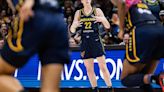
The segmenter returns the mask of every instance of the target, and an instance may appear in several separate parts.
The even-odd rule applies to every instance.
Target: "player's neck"
[[[84,5],[84,10],[86,13],[91,11],[92,10],[92,6],[90,5],[86,5],[85,7]]]

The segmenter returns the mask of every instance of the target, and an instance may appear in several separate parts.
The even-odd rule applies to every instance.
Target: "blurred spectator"
[[[7,28],[6,24],[2,21],[1,27],[0,30],[0,51],[2,49],[4,44],[4,40],[6,39],[7,32]]]
[[[95,0],[96,7],[102,8],[101,9],[104,13],[104,14],[107,19],[111,18],[112,11],[113,7],[113,5],[110,0]]]
[[[7,35],[7,33],[8,33],[6,24],[1,24],[1,28],[0,33],[1,33],[3,38],[5,39]]]
[[[162,24],[164,25],[164,10],[161,10],[159,14],[160,18]]]
[[[64,3],[64,12],[65,18],[69,18],[67,17],[72,16],[73,18],[74,13],[74,9],[75,11],[74,6],[72,0],[65,0]]]
[[[7,10],[8,9],[8,5],[6,1],[7,0],[0,0],[0,12],[3,10]]]
[[[160,4],[161,10],[164,10],[164,0],[159,0]]]
[[[65,0],[64,3],[64,8],[74,8],[73,5],[73,4],[72,0]]]
[[[111,27],[112,31],[111,31],[113,38],[115,44],[116,44],[120,43],[120,39],[118,38],[119,28],[119,18],[117,13],[113,13],[112,15],[111,22]]]
[[[78,7],[81,6],[81,0],[76,0],[74,3],[75,11],[80,9],[82,7]]]
[[[113,44],[113,40],[111,35],[110,32],[106,34],[105,35],[102,40],[102,41],[105,47],[107,45]]]
[[[159,16],[160,7],[159,0],[143,0],[143,2],[147,4],[149,8],[157,19],[160,19]]]
[[[127,33],[125,33],[123,38],[123,42],[122,42],[118,45],[124,45],[128,44],[129,38],[129,34]]]
[[[70,8],[66,8],[65,11],[65,17],[68,18],[69,16],[73,17],[73,12],[72,8],[68,7]]]
[[[68,28],[68,31],[71,25],[73,20],[72,16],[69,16],[66,20]]]

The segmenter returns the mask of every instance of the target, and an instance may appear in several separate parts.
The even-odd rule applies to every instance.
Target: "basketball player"
[[[39,55],[39,59],[41,60],[42,67],[41,86],[41,92],[58,92],[60,91],[59,86],[60,82],[61,72],[63,69],[63,65],[64,63],[68,63],[69,59],[68,52],[68,46],[67,31],[66,26],[63,19],[64,19],[62,13],[59,12],[59,8],[58,1],[56,0],[25,0],[23,3],[22,0],[18,0],[23,4],[19,4],[22,5],[16,8],[20,7],[19,12],[19,17],[15,21],[17,20],[18,26],[19,27],[14,28],[10,28],[7,40],[1,53],[0,62],[0,92],[26,92],[25,90],[19,82],[19,81],[12,76],[11,76],[17,68],[21,68],[22,67],[26,64],[30,57],[36,53],[40,54]],[[60,39],[60,43],[58,42]]]
[[[110,92],[112,91],[112,85],[109,72],[107,67],[106,64],[105,59],[105,55],[104,46],[103,46],[101,38],[99,32],[99,28],[98,30],[99,23],[102,23],[106,29],[108,29],[110,28],[110,24],[109,23],[105,17],[101,9],[100,8],[96,8],[91,5],[92,0],[81,0],[82,4],[83,4],[84,8],[81,9],[76,11],[73,23],[70,29],[72,33],[75,33],[77,27],[81,26],[82,31],[81,36],[82,41],[81,46],[81,56],[84,61],[85,66],[87,71],[87,74],[89,78],[93,91],[94,92],[98,92],[97,82],[95,73],[94,72],[94,58],[96,58],[101,71],[102,71],[104,78],[104,80],[109,89]]]
[[[147,5],[143,4],[140,0],[112,0],[113,4],[117,6],[118,8],[118,12],[120,20],[120,30],[121,28],[119,35],[120,38],[123,38],[124,28],[126,27],[129,31],[129,41],[127,45],[126,46],[126,57],[123,64],[123,70],[121,76],[121,81],[124,86],[130,87],[139,86],[145,90],[147,92],[153,92],[152,88],[150,84],[153,82],[160,84],[164,92],[164,76],[162,72],[158,75],[153,75],[154,72],[159,62],[158,61],[159,59],[164,57],[164,30],[162,26],[158,20],[153,16],[151,12],[148,8]]]

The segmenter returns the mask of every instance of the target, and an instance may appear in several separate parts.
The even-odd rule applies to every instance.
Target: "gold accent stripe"
[[[128,44],[126,44],[126,56],[128,61],[133,62],[137,62],[141,59],[138,57],[137,58],[136,51],[136,44],[135,35],[135,31],[136,27],[134,27],[132,31],[132,35],[133,45],[133,51],[134,59],[132,59],[129,57],[129,53],[127,52],[129,52],[128,48]]]
[[[95,7],[93,10],[94,10],[94,15],[97,16],[97,12]]]
[[[24,49],[21,43],[22,39],[21,40],[24,26],[24,21],[22,20],[20,20],[19,27],[20,27],[18,31],[16,42],[16,46],[14,46],[14,44],[12,42],[12,37],[13,39],[12,35],[12,31],[10,28],[7,40],[9,47],[9,48],[15,52],[19,52],[23,50]]]
[[[81,18],[81,15],[82,9],[79,10],[79,15],[78,20],[82,19]]]
[[[131,17],[129,11],[128,13],[128,22],[131,27],[133,26],[132,22],[131,21]]]
[[[82,12],[85,16],[90,16],[93,12],[94,9],[92,8],[91,12],[88,14],[85,13],[84,9],[83,7]]]

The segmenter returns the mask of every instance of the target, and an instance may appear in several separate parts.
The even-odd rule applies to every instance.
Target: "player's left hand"
[[[32,9],[33,5],[34,5],[34,1],[32,0],[26,0],[20,9],[19,14],[21,19],[25,21],[29,21],[27,20],[34,15],[34,13]]]
[[[104,19],[104,17],[94,16],[94,17],[96,21],[93,23],[102,22]]]

